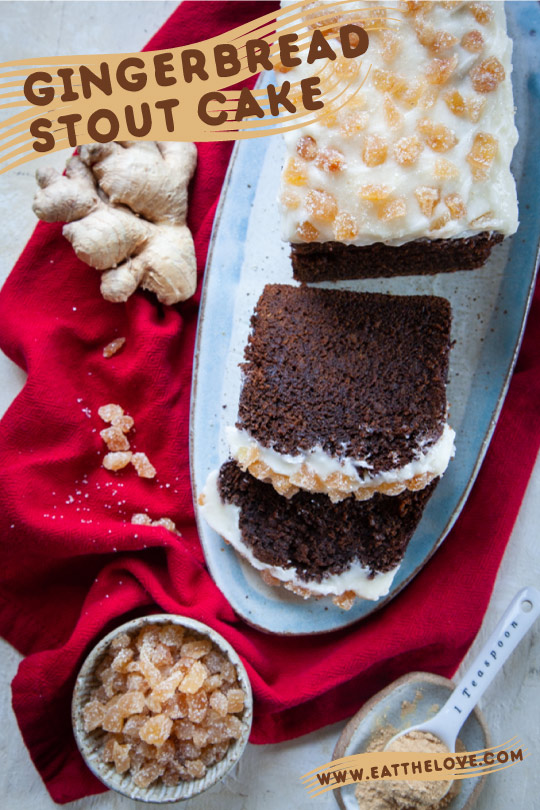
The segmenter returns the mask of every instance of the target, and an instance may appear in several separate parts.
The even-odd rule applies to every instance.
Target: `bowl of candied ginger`
[[[102,639],[85,660],[77,679],[72,700],[73,729],[78,748],[91,771],[108,787],[132,799],[165,803],[189,799],[214,785],[236,764],[245,749],[252,724],[252,695],[248,676],[237,654],[228,642],[211,628],[195,620],[170,614],[158,614],[139,618],[122,625]]]

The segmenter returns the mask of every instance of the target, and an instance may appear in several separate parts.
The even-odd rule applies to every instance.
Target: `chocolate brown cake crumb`
[[[338,574],[347,569],[353,561],[358,561],[372,572],[384,572],[393,568],[401,561],[409,541],[419,522],[426,504],[434,490],[438,479],[419,492],[406,491],[397,496],[387,496],[376,493],[369,501],[358,501],[352,497],[334,505],[326,495],[300,492],[289,499],[281,497],[272,486],[259,481],[241,470],[235,461],[228,461],[221,468],[218,480],[218,488],[221,499],[240,508],[239,525],[242,539],[260,561],[269,565],[296,569],[298,577],[305,581],[320,581],[325,574]]]
[[[449,356],[451,310],[447,300],[432,296],[396,296],[291,286],[266,285],[252,318],[252,331],[245,352],[244,381],[240,399],[237,427],[245,430],[262,445],[290,455],[318,446],[333,456],[366,459],[374,473],[402,466],[415,458],[420,447],[425,450],[441,436],[446,420],[446,386]]]
[[[485,264],[494,246],[503,240],[503,234],[484,232],[471,237],[457,239],[415,240],[400,246],[391,246],[380,242],[364,246],[349,245],[336,242],[293,244],[291,255],[294,279],[304,282],[333,281],[349,279],[386,277],[413,275],[430,275],[446,272],[475,269]]]

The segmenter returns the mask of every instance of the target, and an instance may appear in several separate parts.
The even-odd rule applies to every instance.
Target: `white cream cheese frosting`
[[[336,241],[359,246],[380,242],[396,246],[415,239],[465,238],[484,231],[512,235],[518,228],[518,213],[515,183],[509,166],[518,136],[514,123],[514,107],[511,79],[512,42],[507,34],[504,3],[419,3],[420,11],[404,13],[405,3],[369,1],[359,4],[360,9],[396,9],[387,12],[386,31],[367,30],[370,40],[367,52],[355,60],[340,60],[344,71],[351,62],[362,62],[353,79],[335,73],[339,58],[322,69],[323,100],[330,97],[328,87],[335,84],[332,96],[346,89],[349,80],[358,87],[356,98],[335,113],[329,108],[322,120],[284,134],[286,153],[281,196],[282,238],[293,243]],[[486,60],[496,60],[505,74],[489,93],[477,90],[483,83],[473,82],[474,70]],[[320,61],[307,66],[304,55],[302,64],[282,76],[293,84],[322,70]],[[383,145],[384,160],[377,165],[366,165],[365,147],[372,140]],[[425,124],[445,127],[451,146],[442,150],[427,131]],[[438,63],[456,62],[450,76],[443,84],[432,83]],[[471,31],[479,32],[481,49],[473,53],[462,45]],[[411,164],[403,163],[400,143],[419,153]],[[331,171],[324,155],[335,155],[342,168]],[[480,171],[471,156],[478,147],[485,165]],[[298,148],[299,141],[307,136],[309,149]],[[376,186],[375,195],[387,195],[375,200],[368,186]],[[339,55],[338,40],[328,39]],[[425,31],[440,37],[426,46],[431,37]],[[474,7],[488,7],[487,15]]]
[[[362,566],[358,561],[354,562],[342,573],[325,576],[321,581],[312,580],[306,581],[297,576],[296,568],[275,567],[261,562],[242,538],[239,523],[240,507],[221,501],[218,489],[218,479],[219,471],[215,470],[209,474],[200,499],[200,513],[207,523],[259,572],[266,572],[283,584],[310,591],[309,595],[334,597],[353,592],[357,597],[369,600],[376,600],[388,594],[399,565],[387,572],[370,575],[370,570]]]
[[[244,468],[249,467],[253,475],[257,471],[250,467],[250,460],[255,458],[277,476],[282,476],[302,488],[311,488],[300,484],[303,477],[308,481],[315,477],[323,483],[329,482],[325,490],[335,500],[340,500],[334,491],[336,474],[348,480],[341,492],[341,498],[368,488],[370,498],[374,491],[395,487],[395,491],[389,494],[397,494],[405,489],[410,481],[420,479],[425,481],[424,486],[435,477],[442,476],[455,452],[455,432],[446,422],[441,435],[432,445],[418,445],[414,459],[403,466],[380,472],[372,472],[369,460],[332,456],[318,446],[294,455],[283,454],[270,447],[265,447],[246,431],[229,425],[225,430],[231,456]],[[419,486],[410,488],[423,488]]]

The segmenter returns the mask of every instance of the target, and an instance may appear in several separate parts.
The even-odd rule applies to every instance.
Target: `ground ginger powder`
[[[360,810],[442,810],[452,799],[456,792],[450,781],[382,780],[358,783],[355,792]],[[428,732],[413,731],[396,740],[387,750],[406,753],[418,751],[429,753],[447,753],[448,749],[441,740]],[[388,742],[397,732],[389,726],[380,730],[372,739],[366,750],[370,752],[383,750]]]

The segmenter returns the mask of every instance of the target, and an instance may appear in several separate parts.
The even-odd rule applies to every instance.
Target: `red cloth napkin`
[[[519,361],[491,447],[462,517],[437,554],[397,599],[355,627],[317,637],[279,637],[259,632],[240,621],[207,573],[195,526],[189,478],[188,429],[191,370],[199,296],[175,308],[161,308],[152,297],[137,293],[124,305],[106,303],[99,294],[99,274],[77,260],[59,225],[39,225],[0,294],[0,345],[7,355],[28,372],[28,381],[0,424],[0,535],[3,557],[0,579],[0,631],[25,656],[13,683],[13,706],[27,747],[55,802],[65,802],[104,790],[79,757],[70,727],[70,698],[76,674],[86,653],[105,632],[139,612],[162,610],[198,618],[224,635],[240,653],[251,677],[256,703],[252,742],[265,743],[289,739],[351,715],[370,695],[407,671],[424,669],[451,677],[477,633],[540,444],[540,296],[537,292]],[[191,44],[274,10],[276,2],[184,2],[147,46],[149,50]],[[118,401],[136,420],[135,448],[147,452],[159,472],[154,481],[139,479],[132,470],[115,475],[102,469],[99,406]],[[201,279],[215,210],[232,144],[200,144],[198,169],[190,192],[189,224],[194,235]],[[131,514],[141,511],[172,517],[183,534],[180,538],[161,528],[129,525]],[[105,361],[101,348],[120,334],[127,338],[123,352]]]

